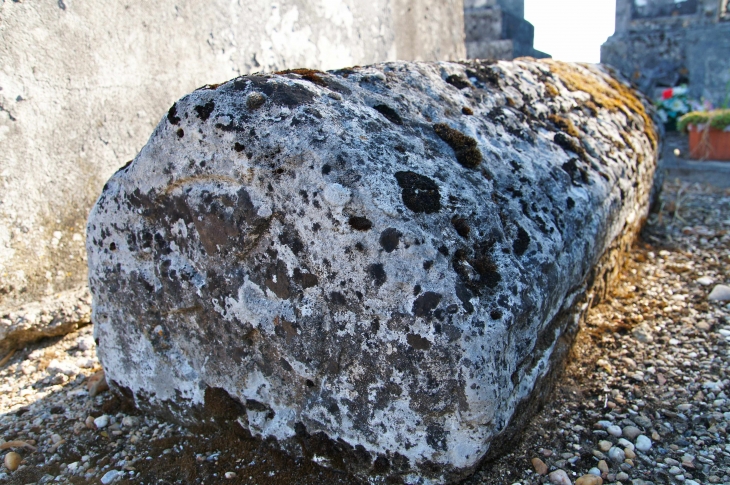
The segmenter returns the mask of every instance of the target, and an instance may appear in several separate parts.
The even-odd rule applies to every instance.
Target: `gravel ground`
[[[730,191],[676,182],[665,183],[660,211],[650,217],[641,241],[637,242],[611,298],[592,308],[560,383],[510,454],[485,465],[464,484],[597,484],[730,483],[730,301],[710,299],[730,283]],[[34,344],[0,362],[0,448],[6,464],[0,470],[0,482],[15,484],[48,483],[143,483],[147,484],[200,483],[318,484],[357,483],[354,478],[281,454],[268,444],[249,439],[235,426],[222,426],[218,431],[182,428],[151,416],[142,415],[106,391],[92,397],[88,388],[99,368],[89,326],[74,333]],[[7,469],[15,460],[22,460],[16,471]]]

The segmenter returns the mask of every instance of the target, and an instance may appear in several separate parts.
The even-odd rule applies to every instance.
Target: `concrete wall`
[[[244,73],[299,67],[326,69],[398,59],[453,59],[465,57],[462,0],[182,0],[171,2],[136,0],[67,0],[3,1],[0,7],[0,293],[0,310],[85,284],[86,268],[84,244],[86,215],[105,182],[116,169],[134,157],[174,100],[202,85],[221,82]]]

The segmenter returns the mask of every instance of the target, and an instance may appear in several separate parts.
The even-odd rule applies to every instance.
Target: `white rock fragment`
[[[695,281],[702,286],[708,286],[714,283],[714,279],[708,276],[704,276],[699,278]]]
[[[93,420],[94,424],[96,428],[101,429],[105,427],[109,424],[109,416],[107,415],[101,415]]]
[[[712,301],[730,301],[730,286],[720,284],[715,286],[707,298]]]
[[[650,438],[645,435],[641,434],[641,435],[637,436],[635,444],[637,450],[642,452],[646,452],[650,450],[652,446],[652,442]]]
[[[50,361],[46,370],[50,375],[62,374],[70,377],[75,375],[79,373],[80,371],[79,367],[71,361],[65,360],[60,361],[56,359]]]
[[[101,479],[101,483],[105,485],[109,484],[113,482],[124,475],[125,474],[121,471],[117,470],[110,470],[103,475]]]

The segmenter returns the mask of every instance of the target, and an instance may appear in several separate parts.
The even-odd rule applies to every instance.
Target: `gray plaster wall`
[[[465,58],[462,0],[248,0],[181,0],[173,2],[52,0],[19,2],[4,0],[0,6],[0,270],[0,309],[4,315],[11,308],[85,285],[86,276],[84,228],[88,211],[109,176],[138,152],[175,99],[200,86],[221,82],[246,73],[303,67],[325,69],[390,60],[437,60]]]

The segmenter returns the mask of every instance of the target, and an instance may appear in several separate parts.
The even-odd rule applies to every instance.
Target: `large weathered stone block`
[[[275,438],[287,451],[357,473],[399,476],[408,483],[449,481],[468,473],[517,429],[544,395],[571,342],[584,309],[617,270],[621,253],[632,240],[647,213],[657,152],[655,131],[639,97],[600,67],[524,60],[511,63],[393,63],[323,73],[305,70],[243,77],[196,91],[175,103],[138,156],[109,180],[90,216],[87,237],[95,332],[109,384],[143,407],[187,423],[235,420],[254,435]]]

